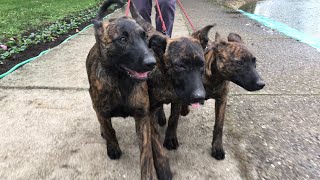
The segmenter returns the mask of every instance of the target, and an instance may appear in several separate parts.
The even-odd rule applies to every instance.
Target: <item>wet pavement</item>
[[[262,0],[264,1],[252,2],[248,3],[239,8],[245,11],[266,17],[286,24],[291,27],[303,32],[315,38],[320,38],[320,1],[316,0],[298,0],[300,1],[294,0]]]

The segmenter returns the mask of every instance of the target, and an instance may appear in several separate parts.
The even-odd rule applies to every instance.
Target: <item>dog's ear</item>
[[[220,34],[216,32],[215,37],[215,41],[214,41],[217,46],[218,44],[218,47],[223,47],[227,45],[227,42],[221,38]]]
[[[151,48],[158,57],[161,57],[165,52],[165,51],[167,44],[167,38],[163,36],[156,34],[152,36],[151,36],[149,40],[149,48]]]
[[[208,56],[208,60],[206,56],[205,73],[205,74],[209,76],[212,76],[212,64],[215,59],[214,60],[214,56],[212,52],[209,52]]]
[[[209,40],[208,35],[209,32],[211,28],[215,26],[217,24],[212,24],[214,25],[209,25],[191,34],[192,37],[198,39],[200,42],[203,49],[205,49],[207,46]]]
[[[108,22],[105,22],[98,20],[95,19],[93,20],[92,21],[94,27],[96,40],[99,41],[101,41],[103,39],[103,35],[105,30],[109,24]]]
[[[140,15],[135,6],[133,2],[134,1],[130,1],[130,12],[132,17],[146,32],[150,37],[155,31],[156,33],[156,30],[149,22],[145,21],[143,17]]]
[[[97,41],[101,39],[102,36],[104,31],[103,30],[103,22],[99,20],[94,19],[93,21],[92,19],[92,21],[94,28],[95,32],[95,36]]]
[[[244,43],[242,40],[241,36],[235,33],[229,33],[228,37],[228,41],[231,42]]]
[[[215,42],[219,42],[222,41],[220,34],[217,32],[216,31],[215,38]]]

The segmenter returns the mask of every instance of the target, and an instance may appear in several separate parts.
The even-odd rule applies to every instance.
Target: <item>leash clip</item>
[[[165,30],[163,30],[162,33],[167,36],[169,36],[168,32]]]

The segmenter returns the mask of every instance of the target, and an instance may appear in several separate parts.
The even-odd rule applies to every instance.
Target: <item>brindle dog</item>
[[[256,91],[262,89],[265,85],[256,70],[256,58],[252,54],[245,46],[241,38],[238,34],[230,33],[228,37],[228,42],[221,39],[218,33],[216,35],[215,41],[209,45],[205,53],[205,71],[203,79],[203,83],[206,90],[206,99],[215,99],[215,123],[213,132],[212,149],[211,155],[218,160],[221,160],[225,158],[225,153],[222,144],[222,136],[226,106],[228,92],[229,90],[229,83],[230,81],[249,91]],[[169,150],[175,149],[179,146],[176,133],[178,122],[179,114],[186,116],[189,112],[188,106],[184,105],[182,109],[174,108],[171,109],[171,116],[176,118],[169,118],[164,145]],[[159,114],[164,114],[163,110]],[[164,121],[163,117],[159,117]]]
[[[90,88],[89,90],[94,108],[101,126],[101,136],[106,139],[107,149],[107,153],[110,159],[119,159],[122,153],[117,140],[115,131],[112,126],[111,117],[122,117],[133,116],[135,120],[140,150],[141,179],[154,179],[158,176],[159,179],[172,179],[168,158],[165,155],[155,128],[151,127],[152,126],[149,109],[149,103],[148,88],[146,80],[156,64],[156,60],[152,51],[148,46],[147,37],[144,29],[136,23],[133,19],[126,17],[122,17],[108,21],[110,22],[103,22],[103,17],[108,7],[114,3],[121,3],[121,1],[115,0],[107,0],[102,5],[94,22],[96,42],[90,51],[87,58],[86,65]],[[161,165],[161,170],[154,166],[153,151],[162,154],[162,161],[156,163]],[[158,146],[153,148],[154,144]]]
[[[208,40],[208,31],[215,25],[209,25],[187,37],[170,38],[155,30],[153,26],[142,18],[137,11],[133,3],[131,2],[130,10],[133,18],[145,29],[149,37],[149,45],[153,50],[156,56],[157,62],[156,68],[150,73],[150,77],[147,82],[148,82],[150,97],[151,109],[154,107],[164,103],[169,103],[176,100],[183,103],[195,103],[202,102],[205,97],[205,92],[202,81],[202,75],[204,71],[204,53],[203,48],[207,46]]]
[[[214,25],[209,25],[187,37],[169,38],[156,31],[152,25],[144,20],[143,19],[136,10],[134,4],[130,4],[130,9],[132,17],[145,29],[150,38],[150,47],[154,50],[157,61],[157,67],[150,73],[150,77],[147,82],[148,83],[150,102],[150,109],[152,116],[156,119],[162,111],[161,110],[163,104],[171,103],[171,109],[181,112],[180,111],[182,104],[186,104],[203,103],[205,96],[205,90],[202,81],[202,74],[203,76],[205,62],[203,49],[207,46],[208,40],[208,32]],[[174,115],[169,118],[170,122],[177,117]],[[155,159],[156,159],[162,156],[156,154]],[[159,118],[158,121],[161,124],[159,120],[163,120],[163,118]]]

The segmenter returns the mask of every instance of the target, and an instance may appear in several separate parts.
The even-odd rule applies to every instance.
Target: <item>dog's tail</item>
[[[95,19],[95,21],[102,21],[104,16],[105,16],[105,12],[106,13],[108,8],[113,4],[117,4],[121,6],[122,6],[125,4],[121,1],[123,0],[108,0],[104,1],[99,10]]]

